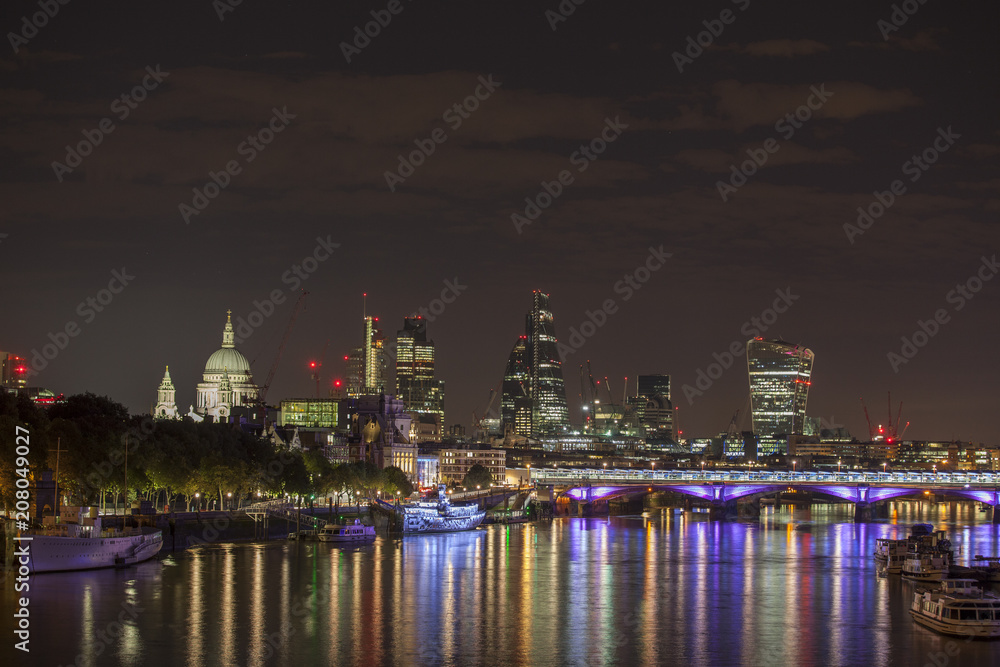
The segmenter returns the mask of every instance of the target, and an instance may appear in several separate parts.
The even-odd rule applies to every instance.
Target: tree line
[[[233,425],[185,420],[155,420],[148,415],[130,415],[126,407],[107,398],[88,393],[68,397],[65,402],[42,409],[25,396],[0,391],[0,496],[5,512],[13,512],[17,480],[15,429],[19,424],[30,432],[30,451],[27,456],[32,480],[40,480],[42,469],[56,469],[58,455],[60,495],[72,505],[108,507],[135,500],[148,500],[161,509],[165,505],[181,510],[215,501],[234,507],[272,497],[320,498],[330,496],[353,502],[382,494],[408,496],[414,490],[403,471],[394,467],[383,469],[365,462],[334,465],[320,452],[286,448]]]

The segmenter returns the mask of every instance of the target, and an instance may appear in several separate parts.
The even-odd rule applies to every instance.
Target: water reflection
[[[32,587],[33,638],[66,638],[31,645],[39,664],[70,664],[81,654],[80,665],[289,665],[325,663],[358,665],[577,664],[793,664],[854,665],[925,664],[928,654],[944,649],[941,638],[913,624],[905,611],[914,587],[898,578],[877,578],[871,556],[876,537],[906,535],[910,524],[922,520],[947,529],[964,563],[977,553],[1000,553],[1000,531],[970,504],[898,503],[885,523],[854,524],[849,506],[768,509],[757,523],[717,523],[702,515],[653,512],[641,517],[557,520],[550,523],[490,527],[470,533],[377,539],[373,546],[350,548],[299,542],[205,546],[126,570],[38,576]],[[987,663],[996,657],[996,644],[962,645],[961,664]],[[117,619],[125,601],[143,609],[106,643],[99,636]],[[4,587],[4,607],[13,605],[13,586]]]

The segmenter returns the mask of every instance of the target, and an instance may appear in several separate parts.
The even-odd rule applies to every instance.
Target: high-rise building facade
[[[654,374],[650,375],[639,375],[637,379],[637,395],[634,403],[637,421],[644,427],[647,438],[658,440],[677,440],[674,423],[674,409],[671,402],[670,383],[670,376],[665,374]]]
[[[347,396],[355,397],[363,395],[372,395],[381,393],[388,389],[388,376],[389,360],[383,333],[377,326],[378,317],[366,316],[364,322],[363,345],[353,349],[347,358]]]
[[[548,295],[536,290],[533,294],[532,311],[526,315],[526,332],[517,339],[509,356],[502,385],[500,430],[506,435],[532,436],[565,434],[569,426],[565,389]]]
[[[397,332],[396,345],[396,395],[403,401],[406,411],[418,414],[423,417],[432,416],[438,426],[438,437],[444,423],[444,381],[435,379],[435,347],[433,341],[427,339],[426,320],[421,316],[404,318],[404,327]]]
[[[531,435],[531,408],[529,366],[527,360],[526,343],[527,337],[522,335],[516,341],[509,356],[502,383],[501,408],[501,435],[511,434],[527,436]]]
[[[28,367],[27,360],[12,353],[0,352],[0,386],[7,389],[16,391],[27,387]]]
[[[560,360],[549,301],[549,295],[537,290],[533,291],[533,307],[526,319],[526,354],[530,377],[529,391],[532,402],[532,434],[557,434],[567,431],[569,424],[565,389]]]
[[[804,434],[805,414],[814,358],[813,351],[784,341],[755,338],[747,342],[747,357],[753,428],[753,433],[758,437],[758,456],[787,453],[787,436]]]
[[[371,394],[382,393],[387,387],[388,354],[385,345],[385,338],[381,330],[377,327],[378,318],[369,316],[365,318],[364,357],[364,371],[365,393]]]

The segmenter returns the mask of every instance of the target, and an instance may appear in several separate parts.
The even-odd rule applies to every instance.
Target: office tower
[[[352,349],[350,353],[345,357],[346,365],[346,392],[349,397],[358,397],[363,393],[364,385],[364,367],[365,347],[358,347]]]
[[[813,351],[779,340],[766,340],[757,338],[747,342],[747,358],[751,403],[753,430],[758,439],[758,455],[763,456],[776,453],[787,453],[787,436],[804,432],[806,406],[814,358]]]
[[[396,394],[403,402],[406,411],[417,413],[422,416],[432,416],[437,424],[439,437],[444,423],[444,381],[435,379],[435,347],[433,341],[427,340],[426,321],[422,316],[404,318],[404,328],[397,331],[396,348]]]
[[[568,427],[568,412],[565,391],[553,322],[553,316],[549,306],[549,295],[537,290],[533,291],[533,308],[526,318],[526,358],[529,369],[529,392],[532,402],[532,433],[542,435],[563,433]]]
[[[0,386],[7,389],[15,391],[26,387],[27,383],[28,369],[28,365],[26,360],[12,353],[4,352],[0,352]]]
[[[513,434],[527,436],[531,435],[531,416],[530,377],[526,348],[527,336],[522,335],[517,339],[509,356],[502,383],[501,408],[501,435]]]
[[[670,376],[662,373],[652,375],[639,375],[637,379],[637,395],[635,403],[636,416],[645,429],[648,438],[657,439],[668,439],[676,441],[676,434],[674,428],[674,411],[671,400],[670,391]]]
[[[668,400],[671,398],[670,385],[670,375],[662,374],[653,374],[649,375],[639,375],[637,379],[637,395],[646,397],[659,396],[665,396]]]
[[[370,395],[382,393],[388,388],[387,378],[388,364],[388,356],[385,344],[385,337],[382,331],[377,327],[378,317],[366,316],[364,320],[364,335],[362,351],[363,359],[363,382],[362,393]]]

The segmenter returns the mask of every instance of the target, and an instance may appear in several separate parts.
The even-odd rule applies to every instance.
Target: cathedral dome
[[[209,358],[204,369],[206,374],[221,374],[225,369],[231,374],[250,374],[250,364],[244,355],[234,348],[230,347],[223,347],[212,354]]]
[[[229,312],[227,310],[227,322],[224,329],[222,347],[212,354],[206,363],[205,374],[222,374],[225,370],[230,374],[243,374],[250,375],[250,364],[246,357],[234,348],[234,331],[232,326]]]

